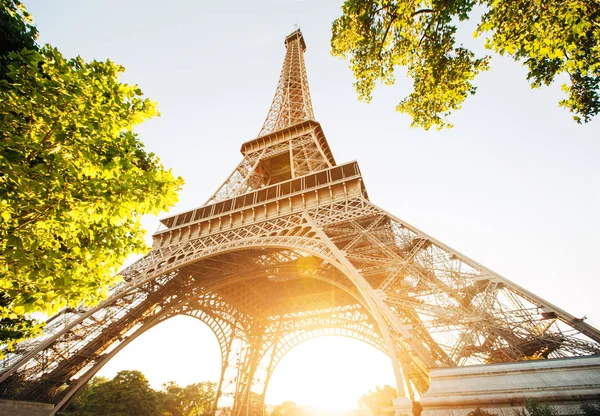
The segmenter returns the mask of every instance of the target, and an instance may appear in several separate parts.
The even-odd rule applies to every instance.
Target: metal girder
[[[266,119],[262,128],[258,136],[262,136],[284,128],[302,121],[310,119],[314,119],[312,104],[310,97],[307,75],[304,63],[304,52],[306,48],[301,32],[298,30],[288,36],[285,41],[286,51],[286,55],[274,98]]]
[[[600,331],[479,264],[369,202],[358,163],[336,164],[320,126],[313,118],[303,58],[305,46],[299,30],[286,38],[287,53],[275,97],[260,136],[242,145],[243,160],[204,206],[160,220],[164,227],[154,235],[153,248],[147,255],[122,271],[123,281],[110,289],[108,298],[97,306],[64,309],[48,320],[43,336],[23,342],[0,363],[0,396],[9,399],[52,402],[56,413],[115,354],[151,327],[178,314],[194,316],[207,324],[215,333],[221,350],[222,370],[215,405],[232,407],[234,415],[243,414],[252,391],[263,399],[272,373],[286,353],[309,338],[328,335],[350,336],[389,354],[400,394],[412,398],[428,389],[430,368],[600,354]]]

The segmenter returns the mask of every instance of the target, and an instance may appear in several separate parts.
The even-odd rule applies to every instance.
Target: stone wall
[[[39,403],[5,400],[0,400],[0,416],[48,416],[54,407],[54,404],[43,403]]]
[[[600,403],[600,356],[561,359],[542,360],[436,369],[431,370],[431,386],[419,401],[423,409],[422,416],[465,416],[472,410],[478,407],[501,416],[515,416],[515,410],[521,409],[526,400],[530,399],[553,406],[560,415],[572,415],[581,413],[579,409],[582,403],[595,404]],[[399,400],[394,410],[396,415],[412,413]]]

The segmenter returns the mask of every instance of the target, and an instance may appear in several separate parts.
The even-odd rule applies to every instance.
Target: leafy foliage
[[[290,401],[287,401],[275,406],[271,412],[271,416],[304,416],[308,414],[294,402]]]
[[[517,416],[555,416],[559,413],[552,407],[544,404],[541,404],[534,400],[527,400],[524,409],[520,410],[516,410],[515,412]]]
[[[140,219],[144,214],[157,214],[175,203],[182,180],[163,168],[156,156],[147,152],[132,129],[136,125],[157,114],[155,103],[145,98],[137,86],[120,83],[117,78],[124,68],[110,61],[85,63],[81,58],[65,59],[56,48],[46,47],[13,51],[4,57],[7,64],[0,80],[0,224],[0,343],[10,347],[17,341],[35,335],[40,326],[26,317],[33,312],[52,313],[63,307],[97,303],[106,295],[108,286],[117,281],[113,274],[129,254],[146,250]],[[14,12],[10,5],[21,7],[18,2],[3,1],[4,14],[23,19],[25,15]],[[35,34],[31,27],[22,22],[24,37]]]
[[[210,414],[215,396],[215,382],[203,382],[191,384],[185,387],[181,387],[174,382],[164,383],[162,391],[155,391],[150,387],[147,379],[141,372],[124,370],[120,372],[110,381],[105,378],[99,377],[93,379],[77,393],[65,411],[65,416],[98,416],[102,415],[139,416],[143,415],[154,416],[200,416]]]
[[[600,405],[593,405],[585,404],[581,406],[581,408],[582,412],[587,416],[600,416]]]
[[[185,387],[180,386],[174,382],[170,382],[163,385],[162,398],[164,416],[199,416],[209,414],[212,408],[216,393],[216,384],[212,382],[204,382],[191,384]]]
[[[7,65],[10,61],[8,53],[20,51],[23,49],[38,49],[35,42],[37,35],[37,30],[32,23],[31,17],[27,12],[22,4],[17,0],[0,0],[0,80],[6,78]],[[31,337],[40,332],[40,325],[33,320],[23,316],[13,316],[10,318],[0,318],[0,344],[4,343],[3,340],[10,340],[11,344],[27,338]],[[6,293],[0,292],[0,310],[10,305],[11,300]]]
[[[497,414],[489,412],[485,410],[478,407],[474,410],[470,411],[467,415],[468,416],[498,416]]]
[[[35,41],[37,37],[37,30],[32,23],[32,19],[20,1],[16,0],[0,0],[0,78],[4,77],[6,66],[8,62],[8,54],[11,52],[17,52],[23,49],[37,49]]]
[[[95,377],[82,387],[69,404],[64,414],[68,416],[89,416],[94,415],[94,413],[97,409],[98,405],[97,400],[97,389],[99,385],[106,383],[110,380],[104,377]]]
[[[456,44],[457,23],[470,18],[476,5],[485,10],[475,34],[487,36],[485,46],[489,49],[522,62],[529,70],[527,77],[533,88],[551,84],[558,75],[566,74],[570,81],[562,86],[568,98],[560,101],[560,105],[569,109],[578,123],[587,122],[600,111],[600,3],[583,0],[458,0],[454,1],[438,0],[419,1],[413,0],[346,0],[342,8],[344,14],[332,23],[332,54],[344,58],[349,57],[359,99],[369,102],[377,80],[389,85],[395,83],[394,72],[397,66],[406,66],[409,77],[413,79],[413,92],[401,101],[396,110],[411,115],[413,127],[452,127],[447,118],[453,111],[461,108],[465,99],[476,91],[473,81],[476,75],[488,68],[490,56],[477,57],[471,50]]]
[[[242,414],[249,416],[263,416],[265,413],[265,405],[260,394],[250,391],[247,400],[246,405],[242,409]]]
[[[91,381],[68,407],[65,414],[72,416],[112,415],[127,416],[158,416],[162,414],[158,395],[150,386],[145,376],[139,371],[122,370],[110,381],[95,379]]]
[[[373,415],[379,415],[383,414],[382,407],[391,406],[393,399],[397,397],[397,390],[388,385],[381,387],[377,386],[375,389],[364,395],[359,399],[358,404],[360,414]]]

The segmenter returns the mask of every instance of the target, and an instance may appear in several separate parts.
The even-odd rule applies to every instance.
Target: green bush
[[[527,400],[525,404],[525,408],[521,410],[515,410],[517,416],[555,416],[559,413],[552,407],[544,404],[539,403],[534,400]]]

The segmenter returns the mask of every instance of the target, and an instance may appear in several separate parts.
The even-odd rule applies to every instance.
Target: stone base
[[[55,405],[46,403],[40,403],[19,401],[5,400],[0,400],[0,416],[49,416]]]
[[[400,397],[393,400],[393,412],[394,416],[410,416],[413,414],[412,403],[408,398],[404,397]]]
[[[469,406],[461,408],[448,406],[444,408],[431,408],[423,411],[421,416],[466,416],[472,411],[477,407]],[[558,415],[567,416],[581,416],[583,413],[580,408],[580,404],[566,403],[543,403],[549,405],[556,411]],[[479,406],[479,408],[493,414],[500,416],[517,416],[517,411],[523,410],[523,406]]]
[[[591,356],[564,359],[525,361],[509,363],[435,369],[431,370],[431,387],[421,398],[422,416],[465,416],[472,410],[478,407],[501,416],[515,416],[515,410],[520,409],[528,399],[553,406],[557,410],[559,415],[570,415],[581,414],[580,408],[581,404],[600,404],[600,356]],[[394,415],[399,415],[405,412],[404,406],[399,406]]]

